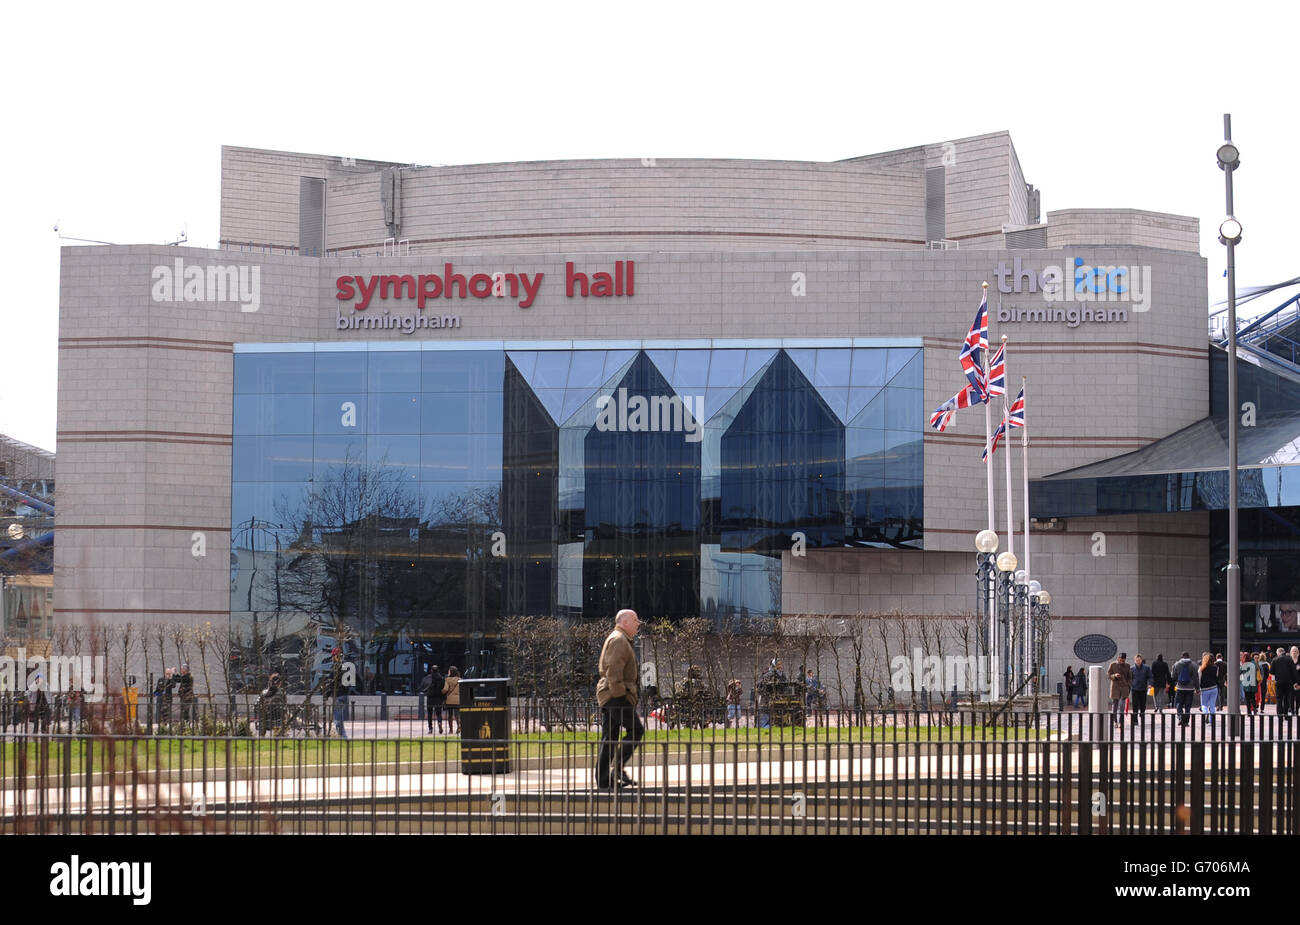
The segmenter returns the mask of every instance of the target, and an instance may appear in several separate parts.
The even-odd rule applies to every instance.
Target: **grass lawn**
[[[46,774],[58,777],[66,766],[75,775],[85,771],[87,760],[97,774],[113,766],[116,774],[128,778],[132,771],[177,773],[197,768],[229,768],[262,776],[288,772],[301,765],[319,773],[319,766],[364,771],[371,766],[405,765],[404,770],[436,770],[439,762],[460,762],[460,741],[454,738],[314,739],[93,738],[29,740],[22,747],[10,740],[0,746],[0,782],[11,787],[23,761],[28,780],[38,775],[43,762],[48,762]],[[655,754],[684,752],[688,747],[706,755],[711,747],[722,757],[737,749],[798,749],[858,743],[995,742],[1044,739],[1042,730],[959,726],[813,727],[648,730],[644,742]],[[566,758],[584,760],[599,745],[599,731],[555,731],[513,735],[510,755],[517,758]]]

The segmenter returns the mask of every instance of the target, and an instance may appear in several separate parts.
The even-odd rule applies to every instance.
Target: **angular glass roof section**
[[[856,338],[837,340],[704,341],[679,347],[663,342],[647,342],[642,346],[651,362],[679,396],[704,395],[704,418],[706,422],[725,407],[784,350],[842,423],[881,416],[863,413],[881,402],[885,386],[922,389],[922,349],[913,343]],[[603,389],[622,376],[638,352],[633,342],[622,342],[603,350],[598,342],[574,343],[570,349],[561,349],[558,344],[538,344],[536,349],[513,349],[532,345],[514,344],[506,353],[556,423],[570,422]]]
[[[1139,451],[1032,480],[1030,487],[1030,506],[1033,517],[1069,517],[1227,509],[1229,498],[1226,421],[1213,417],[1203,419]],[[1254,426],[1238,428],[1238,491],[1240,507],[1270,507],[1300,505],[1300,411],[1274,414],[1259,419]]]

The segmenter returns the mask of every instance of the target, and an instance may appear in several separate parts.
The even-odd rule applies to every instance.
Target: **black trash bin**
[[[509,739],[510,735],[509,704],[510,678],[461,678],[460,685],[461,761],[463,774],[506,773],[510,771]]]

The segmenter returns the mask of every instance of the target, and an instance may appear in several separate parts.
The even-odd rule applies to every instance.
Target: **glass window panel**
[[[568,389],[593,389],[599,387],[603,381],[602,376],[605,363],[605,352],[596,350],[582,350],[572,352],[567,381]]]
[[[384,351],[369,353],[368,386],[370,392],[419,392],[421,388],[420,358],[422,354],[418,351]]]
[[[852,367],[850,385],[855,386],[883,386],[886,381],[886,367],[889,351],[885,348],[855,348],[853,352]]]
[[[308,394],[250,394],[234,396],[233,434],[309,434],[313,431],[312,396]]]
[[[366,373],[368,354],[362,351],[316,352],[315,377],[315,392],[320,393],[357,393],[364,392],[366,387]]]
[[[747,384],[775,355],[777,350],[770,348],[764,349],[749,349],[747,353],[743,379]]]
[[[499,481],[473,479],[462,481],[427,481],[420,484],[419,490],[423,503],[423,515],[429,524],[434,526],[444,523],[463,523],[467,515],[489,524],[500,522],[499,504],[500,486]]]
[[[866,405],[862,411],[852,419],[853,426],[857,427],[883,430],[885,427],[886,391],[882,388]]]
[[[817,352],[817,363],[814,384],[820,388],[825,387],[848,387],[850,380],[850,369],[852,357],[852,351],[847,349],[821,348]]]
[[[317,395],[314,399],[314,433],[319,434],[335,434],[339,435],[365,433],[368,429],[369,418],[365,393],[333,394]]]
[[[816,362],[816,349],[808,348],[793,348],[785,351],[798,368],[810,382],[814,379]]]
[[[477,434],[473,435],[439,435],[421,437],[420,476],[427,481],[449,480],[462,481],[472,478],[500,479],[502,464],[502,439],[500,435]]]
[[[566,386],[571,356],[570,351],[541,351],[539,355],[534,376],[528,382],[535,390],[541,388],[557,388],[562,389]]]
[[[886,399],[885,428],[893,430],[909,430],[915,434],[925,423],[925,416],[922,409],[922,392],[918,389],[897,388],[891,385],[884,390]]]
[[[728,350],[712,350],[708,383],[710,388],[725,387],[738,387],[744,383],[745,350]]]
[[[296,481],[309,479],[312,474],[313,440],[311,436],[293,435],[295,436],[275,436],[258,438],[261,449],[261,458],[259,464],[258,480],[273,481]]]
[[[259,437],[251,435],[234,435],[232,442],[232,480],[240,482],[262,481],[259,463],[261,447]]]
[[[615,375],[636,356],[636,350],[611,350],[606,352],[606,355],[601,384],[606,382]]]
[[[596,394],[597,389],[592,388],[566,389],[560,423],[567,421],[582,408],[585,403]]]
[[[458,391],[499,391],[503,387],[505,354],[500,350],[470,351],[429,350],[421,352],[421,392]]]
[[[914,357],[919,348],[888,348],[888,356],[886,364],[886,381],[892,381]]]
[[[368,438],[367,451],[370,466],[401,470],[404,478],[418,479],[421,456],[420,437],[412,435],[381,435]]]
[[[537,356],[537,351],[510,351],[508,355],[511,361],[526,382],[531,381],[535,371]]]
[[[421,432],[425,434],[462,434],[471,432],[472,407],[471,398],[478,393],[456,392],[449,391],[440,393],[427,393],[422,396],[421,407]]]
[[[822,397],[841,421],[846,420],[849,389],[845,387],[838,388],[826,387],[819,387],[818,391]]]
[[[677,391],[688,388],[702,391],[708,383],[708,371],[711,351],[703,350],[682,350],[677,352],[676,368],[673,375],[667,379]]]
[[[311,393],[314,386],[314,354],[309,352],[288,353],[238,353],[234,355],[234,393]]]
[[[418,394],[396,392],[390,393],[371,394],[368,399],[369,411],[367,422],[369,432],[384,434],[412,434],[419,433],[421,427],[420,398]]]
[[[861,388],[850,388],[846,420],[852,423],[856,423],[855,419],[870,402],[881,392],[881,388],[861,387]]]
[[[667,381],[672,382],[674,376],[677,359],[677,352],[670,350],[649,350],[647,355],[653,365]]]
[[[534,394],[542,404],[548,414],[556,424],[562,423],[564,400],[564,389],[533,389]]]
[[[912,359],[903,367],[901,371],[890,380],[889,385],[896,387],[901,387],[917,389],[923,389],[924,385],[923,372],[923,353],[917,349]]]
[[[313,475],[317,480],[342,478],[347,469],[366,465],[365,439],[362,435],[344,436],[325,436],[317,435],[314,440],[314,454]]]

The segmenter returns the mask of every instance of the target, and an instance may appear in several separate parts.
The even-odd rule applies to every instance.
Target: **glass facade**
[[[326,629],[342,621],[358,633],[373,683],[392,692],[414,671],[422,649],[454,660],[464,640],[490,639],[500,617],[527,614],[606,617],[628,605],[647,617],[767,616],[781,613],[781,555],[797,547],[879,546],[921,548],[923,373],[919,342],[840,341],[745,341],[489,344],[406,343],[237,345],[235,353],[232,496],[232,616],[258,644],[271,639],[318,672],[332,644]]]

